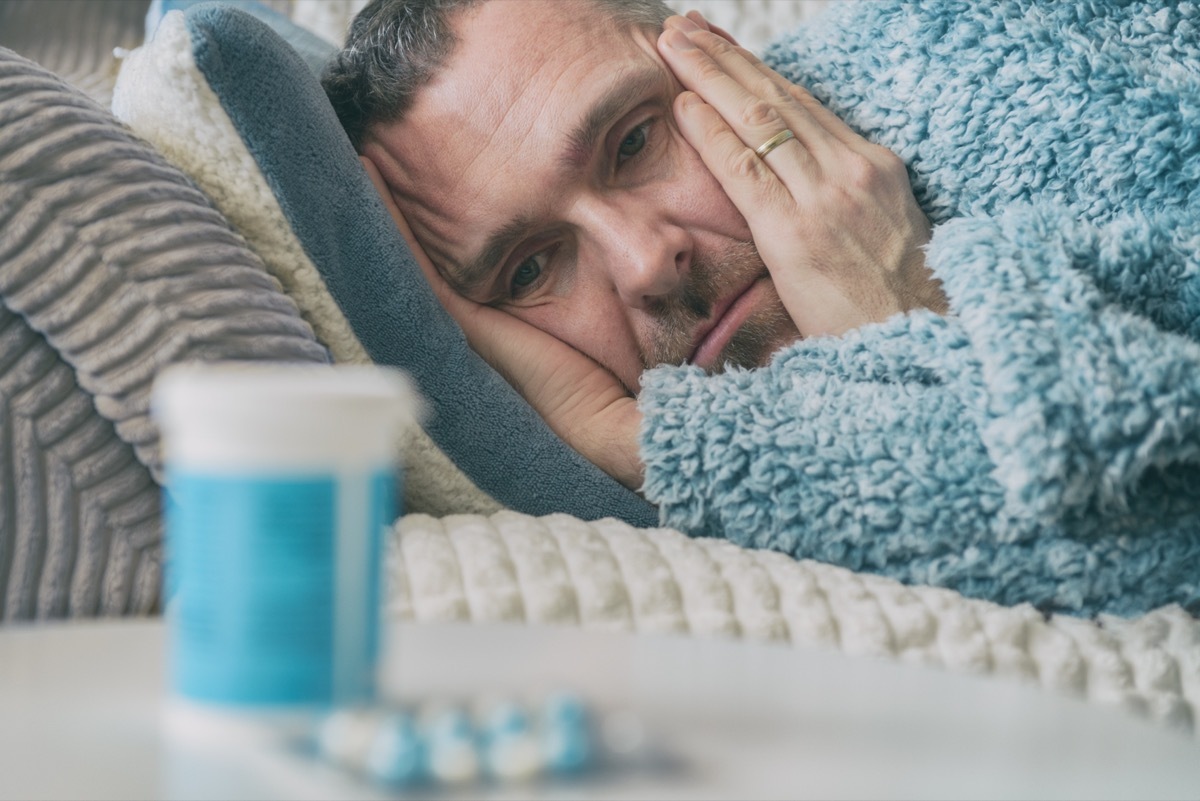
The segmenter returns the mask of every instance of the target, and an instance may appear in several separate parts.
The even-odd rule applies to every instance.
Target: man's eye
[[[619,159],[623,161],[637,155],[646,145],[649,121],[638,126],[629,132],[619,145],[617,150]]]
[[[519,266],[515,272],[513,278],[513,285],[516,287],[526,287],[534,283],[541,273],[541,267],[532,259],[528,259]]]
[[[546,253],[542,252],[529,257],[522,261],[513,272],[511,279],[511,293],[513,297],[520,297],[539,283],[544,271],[544,263],[547,257]]]

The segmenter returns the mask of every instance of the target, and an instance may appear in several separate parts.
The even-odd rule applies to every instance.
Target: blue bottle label
[[[187,698],[230,705],[321,705],[369,700],[374,692],[374,675],[379,649],[379,620],[385,535],[396,514],[394,474],[383,470],[361,475],[251,476],[201,473],[177,469],[168,471],[166,501],[168,614],[171,630],[171,657],[174,691]]]

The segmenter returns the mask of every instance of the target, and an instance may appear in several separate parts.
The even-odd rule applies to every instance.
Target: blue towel
[[[658,368],[643,379],[645,490],[669,526],[920,583],[938,585],[1005,604],[1030,602],[1049,612],[1134,615],[1173,601],[1200,610],[1200,154],[1200,7],[1192,3],[1084,2],[903,3],[882,0],[841,9],[772,47],[768,58],[791,79],[806,86],[869,138],[891,147],[909,166],[918,199],[936,225],[926,260],[943,283],[953,312],[945,319],[926,312],[900,316],[837,338],[812,339],[786,348],[764,369],[707,377],[693,367]]]

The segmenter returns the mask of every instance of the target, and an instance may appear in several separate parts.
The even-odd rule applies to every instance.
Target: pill
[[[337,709],[322,720],[317,733],[317,749],[323,757],[331,762],[352,770],[361,770],[364,766],[367,752],[378,724],[378,715],[376,711],[365,708]]]
[[[425,779],[426,763],[425,744],[412,716],[403,712],[395,712],[384,717],[380,722],[367,752],[365,766],[367,774],[376,781],[393,786],[409,786],[420,782]]]
[[[541,734],[543,758],[547,770],[557,773],[574,773],[585,769],[591,761],[593,752],[590,715],[585,705],[575,696],[562,694],[548,698],[543,707]]]
[[[433,719],[427,741],[429,774],[437,780],[449,784],[461,784],[475,780],[480,774],[480,762],[475,735],[469,719],[461,710],[452,709],[441,713]]]

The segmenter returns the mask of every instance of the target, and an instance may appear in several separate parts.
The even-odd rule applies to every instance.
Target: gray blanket
[[[152,612],[159,606],[162,554],[157,477],[162,467],[157,430],[149,418],[149,389],[156,371],[175,361],[230,359],[327,361],[327,353],[274,279],[189,180],[82,93],[13,52],[0,48],[0,359],[0,608],[4,619]]]

